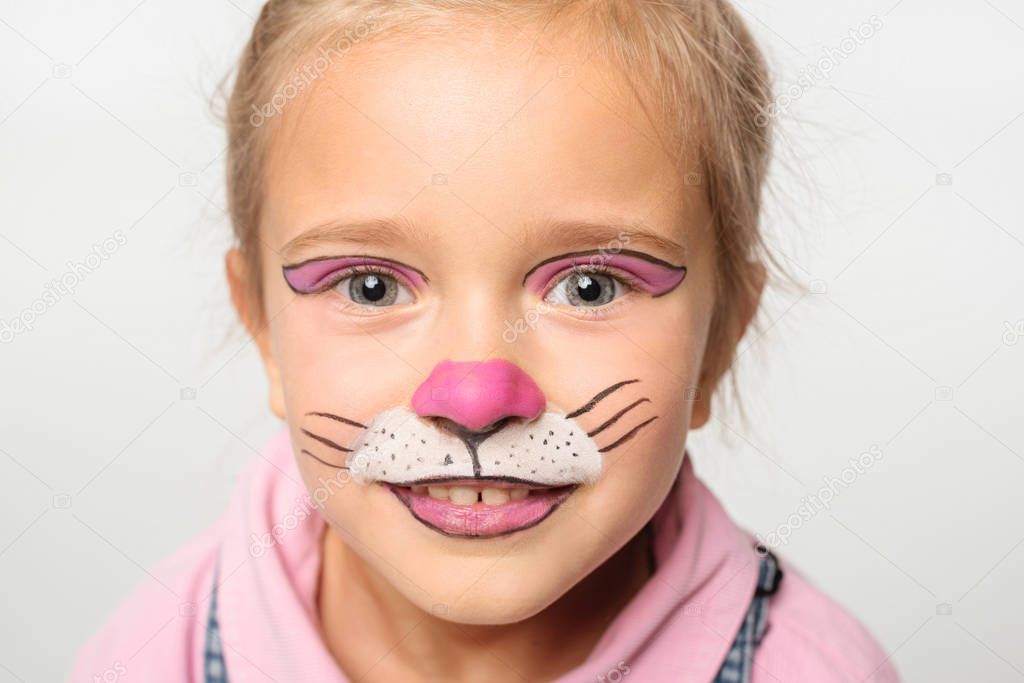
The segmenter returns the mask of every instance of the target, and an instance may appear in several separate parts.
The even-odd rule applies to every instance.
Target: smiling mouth
[[[404,485],[382,482],[406,507],[414,518],[429,528],[447,536],[485,538],[505,535],[533,527],[545,519],[575,491],[577,484],[553,487],[511,478],[507,479],[446,479],[416,482]]]

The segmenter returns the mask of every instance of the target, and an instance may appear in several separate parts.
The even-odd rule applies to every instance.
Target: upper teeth
[[[428,493],[433,499],[449,501],[458,505],[470,506],[481,500],[485,505],[494,506],[502,505],[512,500],[521,500],[527,497],[530,490],[524,487],[504,488],[478,488],[467,486],[434,486],[415,485],[411,487],[412,493]]]

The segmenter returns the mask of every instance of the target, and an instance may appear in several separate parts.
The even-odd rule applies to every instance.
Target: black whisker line
[[[309,451],[302,448],[301,453],[302,453],[327,466],[338,469],[344,469],[348,471],[349,467],[330,463],[318,457]]]
[[[306,416],[315,416],[328,418],[348,425],[365,429],[367,426],[353,420],[329,413],[321,412],[307,412]]]
[[[310,437],[331,448],[347,453],[352,452],[352,449],[346,448],[326,438],[313,433],[305,429],[301,429],[302,433]]]
[[[610,445],[600,449],[598,452],[603,453],[611,450],[626,442],[635,436],[638,431],[658,418],[656,415],[635,427]]]
[[[566,419],[571,419],[583,414],[591,410],[602,400],[620,388],[626,385],[638,382],[638,378],[617,383],[603,390],[596,395],[585,405],[565,416]]]
[[[635,407],[645,402],[650,402],[650,398],[643,398],[638,400],[621,410],[604,423],[594,430],[588,433],[588,437],[592,437],[609,427],[619,420],[622,416]]]

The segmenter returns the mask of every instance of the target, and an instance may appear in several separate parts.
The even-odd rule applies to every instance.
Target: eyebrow
[[[594,247],[613,250],[620,250],[626,246],[647,246],[667,253],[672,256],[672,260],[688,260],[689,250],[685,239],[677,241],[661,235],[655,229],[640,221],[619,223],[615,222],[605,223],[586,221],[557,221],[544,224],[541,229],[532,229],[528,231],[525,241],[527,245],[534,243],[554,242],[570,251]],[[553,232],[557,237],[552,240],[550,236]]]
[[[592,247],[609,248],[621,248],[626,245],[645,246],[666,252],[684,261],[688,259],[689,251],[686,241],[676,241],[663,236],[641,221],[605,223],[581,220],[550,221],[537,227],[526,228],[523,247],[542,246],[549,247],[551,241],[570,251]],[[412,239],[419,242],[429,242],[428,235],[406,217],[400,215],[393,218],[377,218],[351,222],[339,220],[329,221],[308,229],[283,244],[279,253],[287,261],[294,253],[325,243],[345,242],[367,246],[389,247]],[[552,241],[552,233],[557,236]]]
[[[417,241],[426,241],[427,236],[409,220],[402,216],[392,218],[379,218],[350,222],[337,220],[320,224],[308,229],[286,242],[280,249],[280,254],[287,260],[296,252],[325,243],[347,242],[357,244],[384,247],[393,246],[411,238]]]

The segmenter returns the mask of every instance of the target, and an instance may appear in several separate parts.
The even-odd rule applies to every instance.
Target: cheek
[[[681,464],[692,410],[693,388],[698,384],[702,341],[680,332],[678,327],[666,325],[661,321],[651,326],[658,331],[650,336],[651,341],[643,352],[633,352],[630,371],[643,379],[644,396],[651,398],[651,412],[659,418],[648,427],[644,437],[608,453],[605,462],[607,476],[602,478],[613,488],[608,494],[636,503],[635,510],[644,510],[648,516],[665,495]]]
[[[637,358],[635,362],[646,366],[651,374],[651,379],[670,392],[676,387],[696,382],[707,338],[710,320],[708,309],[699,297],[680,297],[675,306],[656,307],[649,306],[632,317],[629,327],[622,330],[627,333],[632,330],[629,338]]]
[[[689,411],[681,397],[672,395],[657,395],[650,398],[658,403],[658,409],[653,411],[659,417],[637,439],[604,455],[603,471],[599,480],[575,500],[573,513],[587,521],[587,526],[601,531],[592,540],[597,546],[585,550],[601,557],[609,555],[635,535],[651,519],[668,495],[681,467],[686,441]]]
[[[528,357],[535,378],[547,390],[550,403],[569,411],[600,387],[625,379],[639,379],[642,383],[644,395],[651,399],[662,419],[682,420],[688,408],[689,389],[697,386],[709,323],[703,307],[680,297],[670,302],[666,300],[646,301],[634,307],[620,319],[574,324],[553,318],[541,320],[536,333],[523,335],[518,342],[524,356]]]
[[[308,458],[301,458],[297,460],[300,473],[312,503],[320,509],[320,513],[329,521],[340,527],[358,530],[360,521],[365,520],[369,497],[386,494],[384,490],[377,487],[362,486],[352,478],[347,470],[328,468]],[[300,439],[301,435],[293,432],[293,441]]]
[[[297,302],[294,307],[284,310],[272,324],[275,356],[278,363],[290,421],[301,423],[307,412],[336,412],[365,424],[377,413],[389,407],[407,402],[409,393],[423,378],[420,373],[375,335],[355,332],[351,334],[325,333]]]
[[[658,417],[630,441],[603,454],[603,473],[597,485],[599,490],[607,484],[607,490],[600,491],[601,495],[611,495],[624,500],[643,500],[659,490],[662,485],[674,478],[682,461],[690,415],[690,406],[685,393],[656,375],[648,375],[648,379],[642,380],[643,390],[641,395],[651,399],[650,407],[638,411],[637,421],[650,415]]]
[[[635,409],[596,439],[602,447],[617,434],[652,415],[658,418],[630,441],[603,454],[603,472],[597,483],[578,500],[578,511],[599,526],[629,536],[650,517],[667,494],[682,462],[695,388],[698,383],[707,327],[704,310],[679,301],[672,305],[636,307],[625,320],[602,322],[603,332],[586,335],[566,330],[561,338],[537,355],[544,367],[544,386],[552,388],[550,400],[565,410],[573,409],[597,388],[625,379],[640,379],[639,383],[611,398],[584,421],[585,428],[593,430],[616,411],[643,397],[651,402]]]

